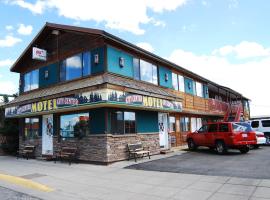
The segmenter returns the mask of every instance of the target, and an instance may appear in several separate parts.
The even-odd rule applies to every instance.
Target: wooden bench
[[[55,159],[55,163],[58,160],[62,161],[64,160],[68,160],[70,166],[72,161],[77,161],[77,159],[78,149],[73,147],[60,147],[62,148],[58,151],[56,151],[54,161]]]
[[[137,158],[141,157],[142,159],[144,156],[148,156],[150,160],[150,153],[149,148],[144,148],[142,144],[143,143],[136,143],[134,144],[127,144],[127,145],[129,156],[128,160],[129,160],[133,157],[135,160],[135,162],[137,162]]]
[[[23,149],[18,150],[17,155],[17,159],[20,157],[26,158],[28,160],[31,156],[31,158],[35,158],[35,151],[36,147],[33,145],[27,145],[23,147]]]

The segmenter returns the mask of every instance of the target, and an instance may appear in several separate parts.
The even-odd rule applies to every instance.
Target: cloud
[[[197,25],[193,24],[189,24],[191,25],[183,25],[181,28],[181,32],[193,32],[197,30],[198,29]]]
[[[13,30],[13,26],[12,25],[9,25],[5,26],[5,28],[8,32],[9,31]]]
[[[214,50],[212,53],[215,55],[227,56],[231,54],[237,55],[236,56],[237,58],[242,59],[250,58],[254,57],[258,57],[269,56],[270,54],[270,48],[266,48],[262,46],[262,45],[255,42],[242,41],[242,42],[234,46],[230,45],[227,45],[218,49]]]
[[[14,82],[10,81],[0,81],[0,93],[3,94],[14,94],[18,92],[18,85],[14,84]]]
[[[234,9],[238,8],[239,4],[238,0],[229,0],[229,4],[228,5],[229,9]]]
[[[267,100],[270,98],[270,94],[268,93],[267,86],[270,85],[269,76],[270,56],[264,57],[259,60],[253,61],[247,61],[240,64],[231,63],[229,59],[230,58],[216,55],[197,55],[191,52],[186,51],[181,49],[175,49],[171,54],[168,59],[178,64],[183,67],[196,73],[213,81],[222,85],[227,86],[241,93],[252,100],[251,107],[251,115],[270,115],[270,104]],[[260,107],[260,105],[264,105],[264,107]]]
[[[19,26],[17,32],[22,35],[30,35],[32,33],[33,27],[30,25],[19,24]]]
[[[4,60],[0,60],[0,68],[3,67],[7,67],[11,66],[14,62],[14,61],[10,59],[6,59]]]
[[[150,10],[156,13],[161,14],[165,12],[170,12],[175,10],[179,7],[184,6],[188,0],[153,0],[135,1],[119,0],[111,1],[101,0],[97,1],[93,0],[78,0],[74,1],[58,0],[46,0],[48,1],[36,0],[33,4],[25,0],[17,0],[13,1],[8,1],[9,4],[17,5],[21,7],[29,10],[35,14],[42,14],[44,11],[49,9],[57,11],[59,16],[61,16],[78,21],[94,21],[98,23],[104,23],[106,28],[117,29],[121,31],[127,31],[131,32],[135,34],[144,34],[145,30],[141,26],[141,24],[152,24],[156,26],[164,26],[166,22],[159,21],[150,16],[148,10]]]
[[[154,50],[153,46],[151,44],[144,42],[139,42],[141,43],[137,43],[136,45],[150,52],[153,52]]]
[[[20,38],[17,38],[10,35],[6,35],[4,39],[0,39],[0,47],[11,47],[22,41]]]
[[[33,4],[28,2],[24,0],[13,0],[11,1],[7,1],[11,4],[17,5],[23,8],[30,10],[32,13],[37,14],[41,14],[43,13],[46,6],[46,1],[39,0],[34,3]]]

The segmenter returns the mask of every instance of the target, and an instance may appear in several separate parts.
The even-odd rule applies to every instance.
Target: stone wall
[[[107,138],[107,154],[108,158],[107,162],[109,163],[117,161],[124,160],[128,158],[127,145],[129,143],[133,143],[142,142],[142,143],[144,147],[149,147],[151,154],[157,154],[160,152],[159,135],[158,133],[155,133],[151,134],[141,134],[121,135],[108,135]]]
[[[119,135],[91,135],[83,138],[79,140],[76,138],[62,140],[59,142],[55,136],[53,141],[54,151],[59,149],[64,146],[73,147],[78,148],[79,152],[79,160],[83,161],[105,163],[109,163],[117,161],[128,159],[127,146],[128,143],[133,143],[142,142],[143,146],[149,147],[152,155],[160,153],[159,140],[159,133],[152,133],[150,134],[141,134]],[[20,150],[26,145],[36,145],[36,157],[42,157],[42,138],[40,137],[36,139],[28,140],[24,140],[20,136]]]

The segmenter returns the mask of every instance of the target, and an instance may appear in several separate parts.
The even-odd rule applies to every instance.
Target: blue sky
[[[269,95],[267,91],[270,61],[270,31],[268,19],[270,19],[270,2],[266,0],[170,0],[163,1],[159,0],[129,1],[125,0],[106,1],[78,0],[74,1],[68,0],[0,0],[0,7],[0,93],[16,93],[18,86],[18,74],[9,72],[10,67],[41,28],[47,22],[60,23],[102,29],[174,62],[188,69],[219,83],[230,87],[238,91],[252,100],[252,115],[270,115]]]

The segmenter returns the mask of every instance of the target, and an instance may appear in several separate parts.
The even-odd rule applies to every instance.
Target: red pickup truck
[[[222,154],[226,153],[228,148],[239,149],[241,153],[247,153],[249,150],[249,145],[256,145],[256,134],[248,123],[240,122],[216,122],[214,123],[209,123],[201,127],[198,131],[191,133],[187,134],[187,143],[190,150],[195,150],[199,146],[205,146],[216,150],[218,154]]]

